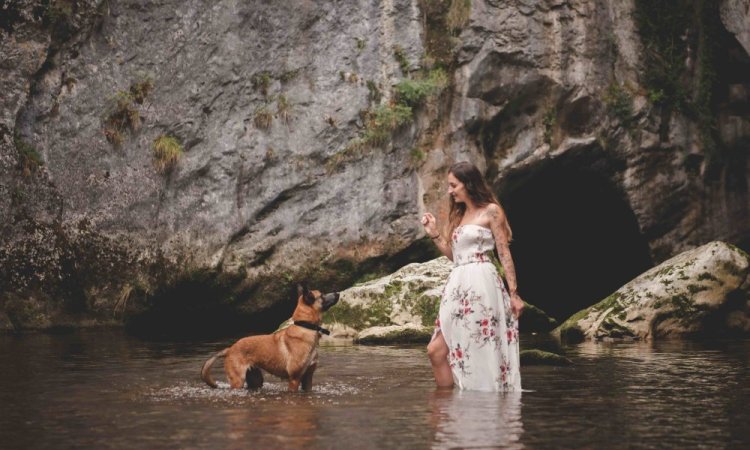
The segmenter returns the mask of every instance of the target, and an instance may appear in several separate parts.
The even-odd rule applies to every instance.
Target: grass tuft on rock
[[[183,147],[176,138],[166,135],[161,135],[154,140],[153,145],[154,158],[157,169],[161,172],[166,172],[172,169],[183,154]]]

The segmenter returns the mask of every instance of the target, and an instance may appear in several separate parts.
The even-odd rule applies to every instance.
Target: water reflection
[[[430,398],[431,414],[431,424],[434,430],[433,449],[455,448],[459,447],[466,448],[485,447],[515,449],[525,448],[520,441],[524,430],[521,415],[521,392],[494,393],[436,389]]]

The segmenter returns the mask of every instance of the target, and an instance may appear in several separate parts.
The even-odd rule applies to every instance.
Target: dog
[[[298,285],[298,296],[297,305],[292,316],[293,324],[272,334],[246,337],[239,340],[231,346],[211,356],[203,365],[201,371],[201,379],[214,389],[217,385],[210,373],[214,362],[220,357],[224,357],[225,372],[231,388],[241,388],[247,382],[248,389],[259,389],[263,384],[263,376],[261,369],[275,376],[288,380],[288,391],[297,392],[301,384],[302,390],[309,391],[312,387],[312,376],[317,367],[317,349],[321,335],[330,333],[320,326],[323,313],[339,301],[339,292],[323,294],[315,290],[309,290],[306,286]]]

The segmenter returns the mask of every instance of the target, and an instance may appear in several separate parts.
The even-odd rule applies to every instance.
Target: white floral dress
[[[510,297],[502,279],[492,261],[495,244],[491,230],[479,225],[467,224],[457,227],[451,238],[454,267],[450,274],[442,296],[435,333],[441,332],[449,349],[449,361],[455,384],[462,389],[489,391],[521,391],[519,355],[518,322],[511,311]]]

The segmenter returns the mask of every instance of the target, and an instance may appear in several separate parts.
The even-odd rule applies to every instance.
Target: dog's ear
[[[311,304],[315,302],[315,298],[311,291],[308,288],[306,283],[303,283],[298,285],[298,295],[303,297],[304,302],[307,304]]]

